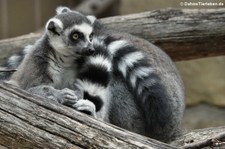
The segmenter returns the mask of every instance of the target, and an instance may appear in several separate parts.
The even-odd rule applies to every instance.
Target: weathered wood
[[[225,9],[204,9],[197,10],[183,9],[166,9],[162,10],[156,10],[151,12],[147,12],[143,13],[124,16],[120,17],[121,16],[103,19],[104,24],[110,27],[112,27],[124,32],[128,32],[151,41],[163,49],[175,60],[185,60],[205,57],[212,56],[224,55],[225,53]]]
[[[102,19],[103,24],[121,31],[127,32],[138,36],[146,39],[154,43],[159,46],[167,52],[175,61],[182,60],[187,60],[191,59],[207,57],[212,56],[225,55],[225,9],[224,8],[220,9],[202,9],[198,10],[190,9],[168,9],[158,10],[147,12],[122,16],[113,17]],[[0,41],[0,63],[7,57],[21,48],[30,43],[33,43],[39,36],[40,38],[40,33],[37,33]]]
[[[209,147],[211,146],[224,147],[225,135],[225,127],[211,128],[196,130],[192,130],[178,138],[169,145],[122,129],[107,123],[99,121],[65,106],[59,104],[30,94],[26,92],[9,85],[0,83],[0,147],[15,148],[64,148],[75,149],[84,148],[130,148],[153,148],[166,149],[180,147],[187,149],[194,148]]]
[[[225,126],[221,127],[209,128],[202,129],[190,130],[189,132],[178,138],[173,142],[171,144],[175,146],[184,148],[185,149],[199,149],[204,148],[206,147],[210,149],[213,147],[225,148]]]
[[[116,149],[121,148],[125,149],[126,148],[130,149],[135,148],[161,148],[165,149],[176,148],[171,146],[143,136],[129,132],[115,126],[97,120],[76,111],[75,110],[45,99],[33,96],[26,92],[6,84],[0,84],[0,145],[11,148],[58,148],[114,148]]]

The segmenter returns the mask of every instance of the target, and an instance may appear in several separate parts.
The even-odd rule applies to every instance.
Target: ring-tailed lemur
[[[103,120],[108,121],[107,110],[109,92],[109,88],[108,86],[110,81],[111,61],[108,52],[103,45],[99,44],[98,39],[95,37],[96,45],[92,44],[93,36],[92,18],[89,18],[77,12],[70,11],[66,8],[61,7],[57,9],[57,15],[49,20],[46,25],[46,32],[35,44],[26,48],[24,54],[26,54],[22,62],[18,67],[16,72],[12,74],[8,82],[9,83],[17,86],[30,92],[59,102],[72,107],[79,111],[86,113]],[[22,59],[17,56],[14,56],[9,59],[9,66],[15,68]]]
[[[184,92],[183,83],[174,65],[171,60],[162,50],[145,40],[125,33],[121,33],[107,28],[101,24],[98,20],[95,20],[93,25],[94,27],[93,31],[96,37],[104,37],[104,45],[112,58],[112,77],[109,85],[110,97],[109,95],[108,118],[109,122],[123,128],[160,140],[166,142],[170,141],[175,136],[179,133],[180,125],[184,110]],[[63,11],[69,15],[70,10],[68,8]],[[88,17],[93,21],[95,17]],[[146,51],[148,53],[148,57],[144,55]],[[110,36],[114,38],[107,38]],[[100,40],[100,45],[102,40]]]

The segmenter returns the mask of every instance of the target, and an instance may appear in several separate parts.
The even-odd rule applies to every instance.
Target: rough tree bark
[[[175,61],[182,60],[186,60],[211,56],[225,55],[225,30],[224,26],[225,22],[225,9],[209,9],[205,10],[181,9],[166,9],[162,10],[158,10],[130,15],[113,17],[101,19],[104,24],[115,29],[133,34],[146,39],[154,43],[159,46],[167,52]],[[41,33],[35,33],[27,35],[0,41],[0,63],[7,57],[25,46],[25,45],[33,43],[36,39],[40,37]]]
[[[171,143],[171,145],[178,147],[181,147],[185,149],[199,149],[204,148],[204,149],[208,148],[210,149],[215,147],[222,148],[220,149],[225,148],[225,126],[220,127],[208,128],[202,129],[190,130],[181,136]]]
[[[125,149],[140,148],[158,148],[171,149],[175,147],[153,140],[137,134],[132,133],[107,123],[98,121],[88,116],[78,112],[72,109],[56,103],[53,101],[48,101],[37,96],[33,96],[26,92],[6,84],[0,84],[0,145],[11,148],[54,148],[52,149],[61,148],[100,148],[114,148],[116,149],[121,148]]]
[[[9,85],[0,83],[0,147],[4,147],[16,149],[21,148],[33,149],[38,148],[50,148],[54,149],[59,148],[71,149],[84,148],[112,148],[116,149],[121,148],[125,149],[140,148],[170,149],[180,147],[187,149],[207,147],[224,147],[225,135],[225,127],[211,128],[197,130],[193,130],[181,136],[169,145],[143,136],[129,132],[118,127],[97,120],[84,114],[78,112],[70,108],[40,97],[34,96],[24,91]]]
[[[163,9],[161,10],[157,10],[150,12],[145,12],[143,13],[124,16],[118,16],[116,17],[103,19],[104,24],[110,27],[113,27],[121,31],[130,33],[138,36],[148,40],[152,42],[160,47],[164,50],[171,56],[173,60],[186,60],[211,56],[225,55],[225,27],[224,29],[225,21],[225,9],[202,9],[198,10],[188,9]]]

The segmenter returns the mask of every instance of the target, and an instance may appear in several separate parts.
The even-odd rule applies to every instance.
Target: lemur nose
[[[89,48],[89,52],[88,50],[89,54],[93,54],[95,51],[95,49],[93,48]]]

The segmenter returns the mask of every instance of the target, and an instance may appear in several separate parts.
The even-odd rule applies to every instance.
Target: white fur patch
[[[142,53],[138,51],[130,53],[129,53],[123,57],[121,61],[120,61],[118,65],[118,69],[122,72],[123,76],[126,77],[126,71],[127,67],[129,67],[133,66],[133,64],[137,62],[139,60],[143,59],[144,57],[143,53]]]
[[[93,24],[95,22],[96,18],[95,16],[90,15],[86,17],[90,20],[90,22]]]
[[[67,12],[71,12],[71,10],[67,7],[60,6],[56,8],[56,12],[58,16],[59,14]]]
[[[120,49],[121,48],[125,47],[126,46],[129,44],[128,41],[124,40],[119,40],[115,41],[109,44],[108,48],[111,54],[114,55],[116,51]]]
[[[59,56],[63,57],[63,55],[70,56],[70,58],[66,59],[63,60],[65,61],[69,60],[67,61],[74,60],[76,57],[76,55],[75,55],[73,50],[69,49],[71,48],[67,46],[69,45],[66,45],[64,41],[62,40],[60,36],[49,35],[50,38],[49,39],[50,44],[58,53],[56,54],[60,54]],[[71,58],[72,56],[73,58],[73,59]]]
[[[102,100],[104,103],[101,109],[97,113],[97,118],[101,120],[103,120],[107,122],[109,122],[108,116],[109,104],[111,102],[108,102],[110,95],[109,89],[101,86],[97,84],[94,84],[90,82],[81,80],[77,80],[77,83],[76,84],[79,89],[87,92],[91,95],[94,96],[99,96]]]
[[[33,48],[33,45],[27,45],[23,50],[24,55],[25,55],[31,52]]]
[[[14,55],[10,57],[8,61],[8,63],[12,66],[17,66],[21,56],[15,55]]]
[[[135,86],[137,78],[142,78],[147,76],[151,73],[154,72],[154,69],[153,69],[149,67],[140,67],[135,70],[134,71],[131,75],[130,80],[132,87],[136,87]]]
[[[50,37],[49,41],[51,45],[58,53],[66,55],[72,55],[73,54],[72,51],[66,48],[67,47],[60,37],[56,36],[55,37],[51,37],[51,34]]]
[[[98,55],[94,57],[90,57],[89,60],[90,63],[95,65],[99,65],[104,67],[107,68],[107,71],[110,71],[112,66],[110,61],[108,59],[101,55]]]
[[[57,37],[52,37],[54,38],[50,38],[50,43],[52,47],[56,50],[60,52],[59,50],[62,50],[62,52],[65,47],[65,45],[61,38]]]
[[[98,96],[102,99],[105,99],[107,96],[107,88],[104,87],[97,84],[95,84],[86,80],[83,80],[77,79],[77,81],[76,85],[79,89],[87,92],[91,95],[94,96]]]
[[[54,22],[55,24],[55,28],[56,26],[57,32],[58,32],[63,29],[63,24],[60,20],[56,18],[53,18],[49,20],[46,25],[46,30],[50,22]]]

